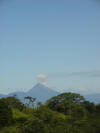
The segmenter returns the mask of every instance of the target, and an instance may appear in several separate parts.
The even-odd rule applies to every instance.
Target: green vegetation
[[[0,133],[100,133],[100,104],[96,105],[93,103],[88,102],[90,101],[85,101],[84,97],[79,95],[80,94],[72,93],[63,93],[50,99],[44,104],[38,104],[38,107],[34,106],[34,103],[35,99],[30,97],[26,97],[24,98],[28,100],[28,104],[23,104],[16,96],[5,98],[0,99]]]

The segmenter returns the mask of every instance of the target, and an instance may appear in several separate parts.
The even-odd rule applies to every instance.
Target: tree
[[[65,132],[67,129],[66,120],[66,116],[63,114],[57,112],[50,109],[46,106],[43,105],[41,106],[38,108],[37,108],[35,116],[39,118],[39,119],[43,121],[43,122],[46,126],[48,129],[49,133],[67,133]]]
[[[54,110],[56,110],[60,112],[66,112],[67,109],[72,108],[70,107],[74,104],[76,104],[81,105],[79,104],[85,100],[83,96],[80,96],[80,94],[72,93],[63,93],[50,99],[46,102],[47,106]]]
[[[36,99],[37,98],[33,98],[30,96],[26,96],[28,97],[24,97],[24,99],[28,100],[28,103],[27,104],[29,108],[31,106],[34,107],[34,103]]]
[[[99,104],[97,105],[96,106],[96,113],[100,114],[100,104]]]
[[[95,104],[88,101],[85,101],[82,103],[83,105],[89,113],[94,113],[96,111],[96,107]]]
[[[22,124],[20,125],[19,130],[20,131],[22,132],[20,133],[48,133],[47,130],[46,126],[45,125],[42,120],[37,119],[39,118],[32,117],[32,118],[28,120]]]
[[[37,102],[37,107],[38,107],[42,106],[42,102],[38,101],[40,102]]]
[[[7,101],[9,107],[12,108],[16,108],[20,110],[21,112],[23,110],[24,106],[24,104],[15,96],[10,96],[12,97],[8,97],[4,99]]]
[[[13,118],[12,115],[12,111],[7,102],[5,99],[0,99],[0,129],[7,125],[8,125],[12,122]]]

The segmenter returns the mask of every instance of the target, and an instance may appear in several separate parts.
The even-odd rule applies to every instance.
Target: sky
[[[33,87],[37,82],[43,82],[58,91],[75,90],[82,91],[86,93],[100,93],[100,1],[98,0],[41,0],[0,0],[0,93],[9,93],[15,91],[26,91]],[[40,81],[42,76],[43,80]]]

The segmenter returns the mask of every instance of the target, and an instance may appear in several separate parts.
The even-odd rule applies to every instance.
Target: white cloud
[[[37,79],[39,83],[41,83],[46,82],[47,76],[46,74],[39,74],[38,76],[37,74]]]
[[[39,83],[40,83],[45,86],[49,88],[51,88],[51,86],[47,83],[46,79],[47,81],[48,75],[46,74],[41,74],[37,75],[38,84]]]

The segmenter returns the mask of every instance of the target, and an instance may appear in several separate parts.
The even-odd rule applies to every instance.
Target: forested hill
[[[58,95],[51,98],[52,99],[47,100],[45,104],[43,104],[40,102],[37,103],[37,106],[34,106],[35,100],[37,100],[33,97],[28,96],[24,98],[26,102],[24,105],[16,96],[11,97],[3,98],[0,99],[0,133],[100,133],[100,104],[95,104],[85,100],[84,97],[79,94],[75,93],[63,93]]]

